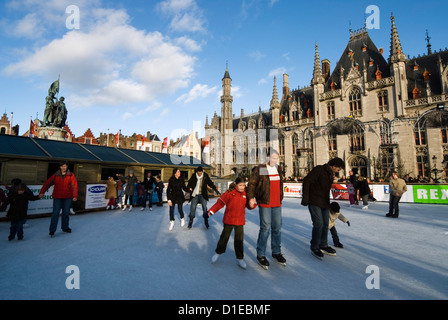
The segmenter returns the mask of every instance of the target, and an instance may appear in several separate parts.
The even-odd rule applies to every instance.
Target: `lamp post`
[[[433,169],[431,170],[434,175],[434,178],[435,182],[438,182],[438,174],[439,172],[443,172],[443,170],[441,170],[437,169],[437,159],[438,159],[436,155],[435,154],[432,158],[433,164]],[[444,164],[445,160],[444,162],[441,163]]]

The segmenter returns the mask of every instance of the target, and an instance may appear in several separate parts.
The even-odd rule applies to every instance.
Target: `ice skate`
[[[211,262],[212,264],[216,263],[218,259],[220,256],[220,254],[216,253],[212,256]]]
[[[268,270],[269,268],[269,263],[265,256],[259,257],[258,255],[257,258],[258,263],[263,269]]]
[[[170,231],[172,231],[174,227],[174,221],[170,221],[169,230]]]
[[[321,250],[317,249],[311,249],[311,254],[320,260],[323,260],[323,252],[322,254]]]
[[[277,254],[272,254],[272,256],[276,262],[283,266],[286,266],[286,260],[281,253]]]
[[[133,207],[131,204],[128,211],[131,212]]]
[[[321,248],[320,251],[324,254],[334,256],[336,256],[336,250],[335,250],[329,246],[328,246],[324,248]]]
[[[247,266],[246,261],[245,263],[244,259],[237,259],[237,263],[239,267],[245,270],[246,270]]]
[[[181,226],[182,228],[185,224],[185,220],[183,217],[181,220]]]

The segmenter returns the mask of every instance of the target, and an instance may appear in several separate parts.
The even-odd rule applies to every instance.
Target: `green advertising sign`
[[[413,185],[413,189],[414,203],[422,203],[443,204],[448,204],[448,185]]]

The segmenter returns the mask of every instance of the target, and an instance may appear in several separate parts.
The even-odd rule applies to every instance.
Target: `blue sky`
[[[364,26],[364,20],[375,12],[366,13],[367,6],[374,5],[378,8],[379,28],[368,31],[378,48],[383,47],[387,60],[390,48],[390,14],[394,13],[404,53],[413,57],[426,52],[426,28],[429,32],[433,51],[448,47],[445,22],[448,6],[447,1],[338,1],[256,0],[78,0],[7,0],[0,3],[0,112],[13,117],[13,124],[19,124],[21,135],[27,130],[31,118],[42,118],[49,86],[60,74],[60,96],[64,96],[68,112],[68,124],[74,134],[80,137],[89,127],[97,137],[102,132],[117,133],[120,129],[125,136],[150,131],[162,138],[174,138],[199,126],[203,129],[206,115],[211,118],[215,111],[220,114],[221,80],[224,74],[227,61],[232,79],[233,113],[239,115],[242,109],[249,113],[268,108],[272,96],[273,78],[277,76],[277,84],[281,88],[283,72],[288,74],[291,89],[310,85],[313,70],[314,46],[317,41],[321,59],[329,59],[334,68],[349,40],[349,28],[358,29]]]

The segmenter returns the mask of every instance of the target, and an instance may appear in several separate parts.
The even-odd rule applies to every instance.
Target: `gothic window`
[[[444,166],[444,170],[445,176],[446,177],[448,178],[448,154],[445,154],[444,156],[444,160],[443,162]]]
[[[279,155],[285,155],[285,137],[281,135],[279,138]]]
[[[337,151],[337,135],[332,133],[331,132],[328,136],[328,141],[329,151]]]
[[[297,149],[299,146],[298,147],[299,140],[297,135],[295,133],[292,138],[292,153],[293,155],[297,155]]]
[[[380,125],[380,133],[381,143],[382,145],[386,144],[390,144],[392,142],[391,137],[390,127],[387,123],[381,122]]]
[[[429,169],[427,164],[429,163],[428,160],[428,156],[424,155],[421,155],[417,156],[417,169],[418,175],[422,176],[423,177],[428,177],[429,175]]]
[[[415,141],[415,145],[418,146],[422,145],[426,145],[426,126],[420,124],[420,122],[418,122],[416,127],[414,131]]]
[[[382,91],[378,93],[378,108],[379,112],[383,112],[388,111],[389,107],[388,106],[388,92],[386,91]]]
[[[355,116],[362,116],[361,96],[361,90],[356,87],[350,92],[349,99],[350,115]]]
[[[353,134],[349,136],[350,151],[353,152],[365,151],[365,141],[364,134]]]
[[[328,120],[332,120],[335,119],[335,106],[334,102],[329,102],[327,105],[327,112]]]
[[[442,143],[444,144],[448,143],[448,138],[447,136],[448,130],[447,128],[443,128],[441,131],[442,139]]]
[[[251,119],[249,122],[249,129],[256,129],[256,124],[255,120]]]

